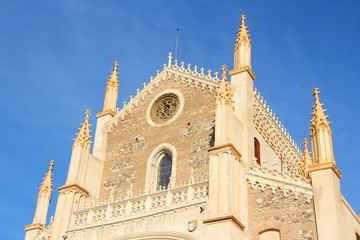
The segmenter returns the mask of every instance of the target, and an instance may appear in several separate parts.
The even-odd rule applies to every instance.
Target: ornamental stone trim
[[[156,127],[161,127],[169,124],[176,120],[181,113],[184,107],[185,100],[182,94],[179,90],[175,89],[167,89],[157,94],[150,103],[147,109],[146,114],[146,119],[149,124]],[[166,110],[166,105],[168,105],[173,105],[167,107],[170,108]],[[172,99],[171,104],[168,100]]]
[[[257,90],[255,88],[254,93],[254,100],[253,104],[254,108],[254,114],[253,116],[255,129],[257,130],[281,160],[283,163],[284,167],[283,171],[288,171],[294,174],[299,175],[301,171],[301,167],[302,155],[300,148],[296,145],[294,141],[279,120],[275,115],[269,106]]]
[[[112,224],[121,221],[126,221],[137,218],[149,216],[166,211],[170,211],[181,208],[193,205],[206,203],[208,200],[208,179],[201,178],[201,179],[192,178],[191,183],[185,184],[180,183],[176,187],[166,190],[159,190],[153,193],[139,193],[132,196],[133,194],[117,198],[110,198],[106,200],[98,200],[94,198],[87,198],[83,206],[79,206],[72,213],[72,221],[70,227],[71,230],[82,229],[90,227],[92,228],[106,224]]]
[[[219,84],[218,71],[212,74],[210,69],[205,72],[204,68],[199,68],[195,65],[192,69],[190,64],[186,64],[182,61],[179,66],[176,59],[173,63],[170,58],[169,64],[164,64],[164,67],[162,71],[158,70],[155,77],[150,77],[150,81],[148,84],[144,82],[142,90],[137,89],[135,96],[131,95],[128,102],[125,101],[122,108],[118,109],[113,120],[109,124],[107,128],[108,132],[110,132],[112,128],[116,127],[118,125],[119,121],[124,120],[126,116],[130,114],[136,108],[147,98],[152,94],[154,88],[157,88],[162,81],[172,80],[195,88],[201,88],[203,91],[207,91],[211,92],[216,90],[216,88]]]
[[[246,179],[251,189],[255,191],[260,191],[271,190],[273,194],[281,193],[284,197],[288,197],[289,195],[294,196],[295,199],[302,199],[308,204],[310,203],[313,197],[313,191],[308,179],[301,177],[297,177],[290,174],[289,173],[279,172],[275,170],[269,170],[253,164],[250,170],[246,172]]]

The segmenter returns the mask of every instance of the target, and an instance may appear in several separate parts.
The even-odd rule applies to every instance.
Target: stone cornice
[[[78,191],[85,196],[89,196],[89,192],[86,189],[79,185],[75,183],[71,184],[70,184],[59,187],[58,190],[59,192],[70,191],[74,190]]]
[[[25,231],[29,231],[37,229],[39,230],[43,229],[44,225],[39,223],[36,223],[32,224],[25,226]]]
[[[242,155],[240,153],[235,146],[231,143],[226,143],[224,144],[215,146],[208,149],[206,150],[209,152],[216,153],[221,151],[225,149],[227,149],[231,150],[232,153],[239,159],[240,159]]]
[[[244,230],[245,227],[244,226],[235,216],[231,215],[224,215],[226,216],[222,216],[213,218],[208,218],[203,221],[204,224],[209,224],[217,222],[228,221],[230,220],[231,221],[236,225],[242,230]]]
[[[230,71],[229,72],[230,76],[232,76],[242,72],[248,72],[248,73],[254,81],[255,79],[255,75],[251,68],[248,66],[242,66],[244,67],[240,67],[236,69],[234,69]]]
[[[110,109],[108,110],[97,113],[96,117],[99,118],[109,114],[110,115],[113,117],[115,116],[115,112]]]
[[[313,164],[308,166],[308,171],[311,172],[318,171],[326,169],[332,169],[334,172],[339,178],[340,180],[342,177],[342,175],[340,171],[337,167],[333,162],[326,162],[324,163],[319,163]]]

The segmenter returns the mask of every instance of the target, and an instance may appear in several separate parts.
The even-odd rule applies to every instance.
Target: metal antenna
[[[176,29],[176,43],[175,56],[175,60],[177,60],[178,49],[178,45],[179,31],[181,29],[177,28]]]

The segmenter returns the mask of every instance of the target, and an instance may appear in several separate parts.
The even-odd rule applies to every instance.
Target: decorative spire
[[[234,47],[234,70],[239,70],[245,67],[251,69],[251,41],[249,32],[245,22],[246,18],[245,15],[241,15],[241,22],[236,39]]]
[[[320,101],[319,96],[320,92],[318,88],[314,88],[313,92],[315,104],[313,107],[312,119],[311,120],[312,125],[310,129],[310,137],[312,145],[313,159],[313,164],[333,163],[335,166],[335,161],[333,152],[332,137],[332,133],[330,127],[330,122],[326,119],[329,117],[325,115],[325,109],[323,109],[323,105]]]
[[[107,84],[107,90],[111,88],[113,88],[118,89],[119,87],[118,70],[118,63],[116,60],[114,63],[113,69],[109,77]]]
[[[116,106],[118,95],[119,88],[118,67],[118,62],[116,61],[115,60],[113,69],[109,77],[107,84],[104,102],[103,111],[102,113],[98,114],[97,118],[98,117],[103,116],[110,113],[113,117],[115,115],[116,111]]]
[[[227,67],[228,66],[224,65],[222,67],[222,80],[221,80],[219,85],[217,88],[216,97],[215,97],[217,101],[224,102],[229,105],[232,106],[233,106],[233,102],[232,98],[233,94],[232,93],[232,89],[230,85],[230,82],[227,81]]]
[[[308,142],[307,138],[304,138],[303,143],[304,149],[303,156],[301,164],[301,175],[305,177],[309,176],[308,175],[308,166],[312,164],[312,161],[309,150],[308,149]]]
[[[314,131],[321,129],[325,129],[331,133],[330,124],[331,123],[327,120],[328,116],[325,115],[326,110],[322,108],[324,104],[320,103],[320,99],[319,96],[320,92],[318,88],[314,88],[313,93],[315,104],[313,107],[314,110],[312,114],[313,118],[311,120],[312,125],[311,130]]]
[[[250,40],[250,35],[248,30],[248,26],[246,26],[246,21],[245,23],[246,18],[245,15],[241,15],[241,21],[240,28],[239,28],[237,36],[235,45],[235,49],[237,49],[239,46],[241,42],[245,43],[250,45],[251,39]]]
[[[75,135],[77,136],[74,140],[74,145],[89,146],[91,142],[90,139],[91,139],[90,132],[91,132],[90,128],[89,119],[91,112],[88,108],[85,112],[85,118],[84,123],[81,124],[81,128],[79,128],[79,133]]]
[[[52,172],[54,164],[54,160],[51,160],[50,162],[48,171],[45,176],[43,180],[39,189],[39,195],[43,194],[41,193],[45,193],[49,192],[51,198],[52,190]]]

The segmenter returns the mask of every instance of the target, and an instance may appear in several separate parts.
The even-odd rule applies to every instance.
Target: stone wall
[[[119,195],[126,195],[130,188],[135,194],[145,189],[145,184],[146,168],[148,159],[153,150],[162,143],[168,143],[173,145],[177,150],[176,184],[188,182],[191,174],[195,177],[207,177],[208,173],[208,154],[207,149],[213,145],[214,122],[215,92],[191,85],[182,84],[178,81],[169,79],[162,81],[149,93],[139,102],[138,106],[129,113],[112,128],[109,133],[106,159],[104,165],[100,198],[108,198],[111,191]],[[147,120],[146,113],[148,108],[155,96],[166,89],[175,89],[181,92],[184,98],[184,107],[180,115],[171,123],[160,127],[150,125]]]
[[[268,229],[275,229],[280,230],[281,239],[292,240],[317,240],[313,202],[307,203],[306,198],[295,198],[295,196],[290,194],[285,196],[282,192],[278,191],[274,193],[270,190],[264,190],[264,191],[248,188],[249,196],[250,230],[252,237],[250,238],[255,240],[259,239],[259,233],[260,233]]]

